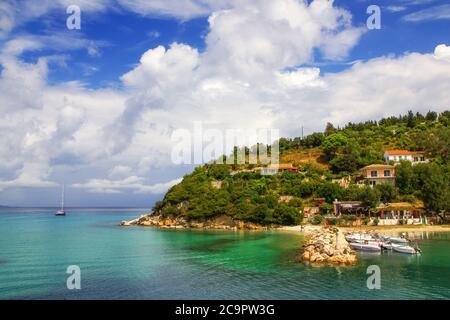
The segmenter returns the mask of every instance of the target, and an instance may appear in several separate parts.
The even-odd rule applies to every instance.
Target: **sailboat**
[[[64,207],[64,195],[65,187],[63,184],[61,199],[61,209],[59,210],[54,214],[57,216],[65,216],[66,212],[65,214]]]

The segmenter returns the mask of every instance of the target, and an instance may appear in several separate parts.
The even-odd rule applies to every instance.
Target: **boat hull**
[[[59,210],[54,214],[57,216],[65,216],[66,215],[65,211],[61,210]]]
[[[381,251],[381,247],[377,244],[371,244],[353,243],[349,243],[350,247],[355,250],[360,251],[376,252],[380,252]]]
[[[420,252],[414,248],[410,246],[399,246],[393,245],[392,250],[399,253],[410,254],[417,254]]]

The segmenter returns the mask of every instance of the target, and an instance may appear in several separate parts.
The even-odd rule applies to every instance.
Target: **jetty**
[[[301,255],[301,260],[306,263],[341,265],[354,265],[357,261],[356,253],[352,250],[343,233],[336,228],[324,228],[312,232],[303,247],[303,252]]]

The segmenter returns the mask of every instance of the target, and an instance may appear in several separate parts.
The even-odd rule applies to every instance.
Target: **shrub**
[[[341,219],[343,219],[345,221],[356,221],[356,216],[354,215],[341,215]]]
[[[333,226],[338,224],[339,220],[338,218],[326,218],[326,220],[327,224],[332,225],[333,225]]]
[[[368,225],[369,221],[370,223],[370,218],[368,217],[364,217],[362,220],[362,224],[364,225]]]
[[[313,224],[320,225],[322,223],[323,219],[324,218],[320,215],[316,214],[314,217],[314,219]]]

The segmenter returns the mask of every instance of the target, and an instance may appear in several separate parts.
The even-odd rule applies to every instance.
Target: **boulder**
[[[302,256],[302,259],[305,261],[310,261],[310,252],[306,251],[305,251]]]
[[[309,238],[305,243],[303,247],[302,260],[306,262],[313,262],[317,265],[324,264],[330,264],[334,265],[347,264],[351,265],[356,263],[357,259],[355,254],[341,233],[339,234],[338,230],[330,229],[324,229],[322,230],[318,230],[312,233]],[[339,245],[337,245],[337,240],[339,237]]]

